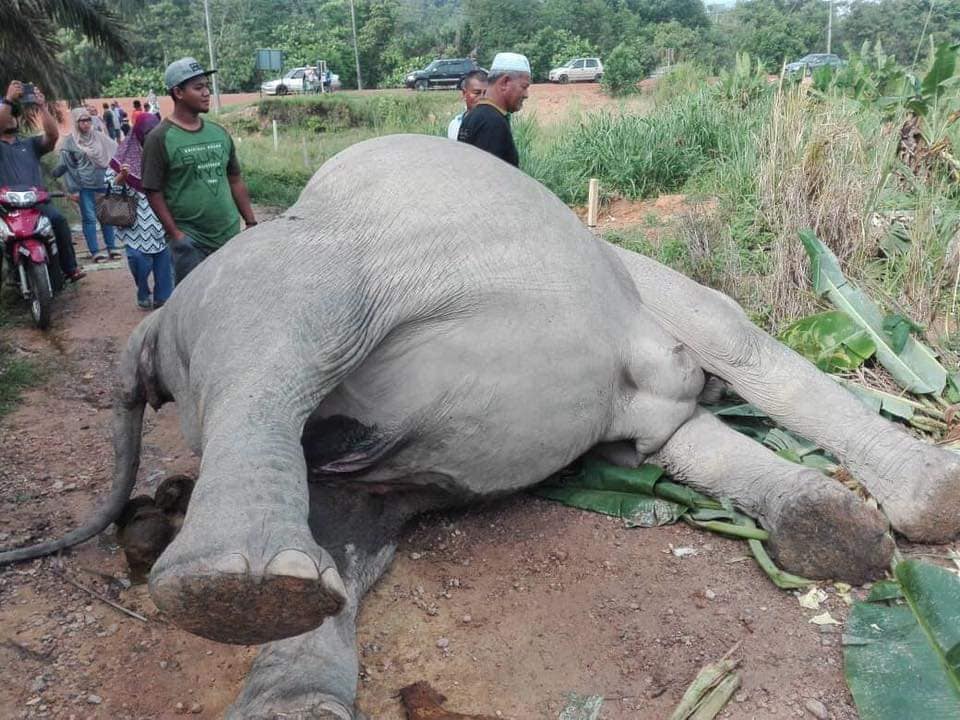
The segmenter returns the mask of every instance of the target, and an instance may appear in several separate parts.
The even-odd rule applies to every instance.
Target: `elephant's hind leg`
[[[758,518],[771,535],[768,547],[784,569],[812,578],[834,578],[860,583],[879,577],[888,566],[893,550],[893,541],[886,532],[886,521],[882,514],[868,506],[840,484],[813,470],[784,460],[749,438],[725,426],[708,412],[699,409],[670,439],[652,459],[662,464],[680,480],[715,497],[729,498],[737,507]]]

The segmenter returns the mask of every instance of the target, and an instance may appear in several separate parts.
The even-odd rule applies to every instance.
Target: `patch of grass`
[[[46,374],[38,362],[28,359],[16,357],[14,350],[7,346],[0,346],[0,420],[14,409],[23,391],[41,384]]]

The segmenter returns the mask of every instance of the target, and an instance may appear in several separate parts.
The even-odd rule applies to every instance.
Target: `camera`
[[[31,83],[22,83],[22,94],[19,102],[23,105],[35,105],[37,102],[35,86]]]

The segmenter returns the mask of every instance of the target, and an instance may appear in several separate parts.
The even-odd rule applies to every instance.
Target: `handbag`
[[[121,191],[120,195],[108,192],[98,197],[95,206],[96,218],[101,224],[124,228],[132,227],[136,221],[138,200],[135,195]]]

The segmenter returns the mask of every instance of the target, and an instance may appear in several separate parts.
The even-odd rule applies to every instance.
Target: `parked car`
[[[818,68],[823,66],[840,67],[846,64],[846,61],[834,54],[818,53],[814,53],[805,56],[796,61],[789,63],[784,67],[787,74],[791,74],[800,72],[809,73]]]
[[[603,74],[603,66],[600,58],[576,58],[569,61],[562,66],[550,70],[548,77],[549,81],[563,83],[581,81],[601,82]]]
[[[304,78],[306,71],[312,66],[305,66],[290,69],[280,78],[262,83],[261,88],[262,93],[268,95],[284,95],[292,93],[304,93]],[[330,85],[330,90],[339,90],[341,87],[339,76],[331,72],[330,77],[331,80]]]
[[[465,76],[473,70],[481,69],[476,62],[468,58],[448,58],[446,59],[436,59],[423,69],[408,73],[405,78],[405,87],[420,90],[426,90],[432,87],[458,87]]]

